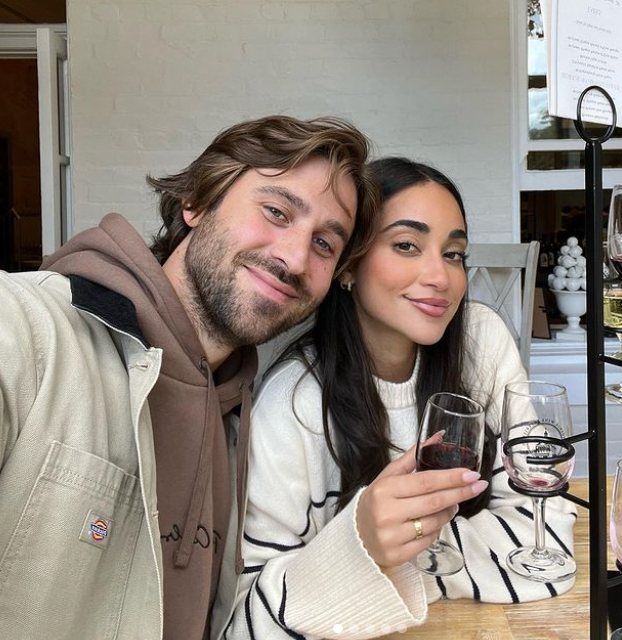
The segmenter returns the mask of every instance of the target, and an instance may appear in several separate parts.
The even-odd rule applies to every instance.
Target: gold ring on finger
[[[415,540],[418,540],[424,537],[423,526],[421,522],[418,518],[417,518],[413,520],[413,524],[415,529],[416,536],[415,534]]]

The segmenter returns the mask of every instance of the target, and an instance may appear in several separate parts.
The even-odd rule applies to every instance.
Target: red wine
[[[610,260],[612,264],[618,273],[618,275],[622,276],[622,258],[615,257],[617,258],[611,258]]]
[[[479,456],[470,448],[453,443],[447,442],[442,442],[423,446],[419,451],[417,468],[419,471],[439,469],[448,469],[460,467],[464,467],[471,470],[477,471],[479,467]]]

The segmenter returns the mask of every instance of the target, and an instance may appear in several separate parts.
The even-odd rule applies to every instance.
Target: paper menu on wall
[[[597,85],[605,89],[612,96],[618,115],[618,126],[622,126],[622,39],[622,0],[540,0],[541,5],[547,61],[548,111],[552,115],[574,120],[577,116],[577,106],[580,95],[587,86]],[[611,110],[605,98],[599,92],[590,92],[583,101],[582,118],[583,122],[611,124]]]

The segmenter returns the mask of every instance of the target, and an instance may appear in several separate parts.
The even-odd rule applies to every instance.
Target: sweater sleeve
[[[339,638],[368,638],[422,623],[426,618],[427,607],[422,577],[410,563],[395,570],[383,572],[368,555],[358,536],[355,517],[359,494],[335,517],[334,510],[339,474],[327,451],[321,424],[321,399],[319,387],[311,375],[307,375],[297,387],[295,409],[292,405],[292,394],[302,371],[301,363],[287,363],[264,384],[253,410],[249,465],[249,491],[242,552],[246,568],[241,576],[235,610],[224,637],[230,640],[253,638]]]
[[[497,449],[492,482],[492,497],[488,507],[469,519],[458,517],[444,528],[441,537],[461,549],[465,560],[465,569],[452,576],[437,579],[426,576],[426,587],[430,601],[443,597],[452,598],[471,598],[487,602],[504,603],[526,602],[554,596],[567,591],[574,585],[574,579],[553,584],[530,581],[515,574],[506,567],[506,556],[517,547],[535,544],[535,531],[531,499],[511,490],[508,485],[508,476],[503,467],[500,452],[500,434],[503,393],[506,384],[526,378],[515,343],[502,320],[490,310],[479,305],[470,324],[471,352],[475,354],[477,376],[472,376],[470,393],[476,398],[481,398],[487,407],[487,422],[497,435]],[[576,519],[576,508],[570,501],[557,497],[545,501],[546,544],[573,556],[573,529]]]

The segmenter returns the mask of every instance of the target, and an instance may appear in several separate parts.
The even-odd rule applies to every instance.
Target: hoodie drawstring
[[[175,555],[174,563],[176,567],[186,567],[190,561],[197,529],[199,525],[207,489],[211,476],[210,454],[211,446],[210,437],[212,433],[208,427],[210,420],[214,420],[210,413],[210,404],[209,400],[210,394],[216,394],[212,378],[208,376],[208,387],[206,395],[206,404],[203,434],[201,444],[201,449],[195,479],[192,490],[190,504],[188,509],[180,543]]]

